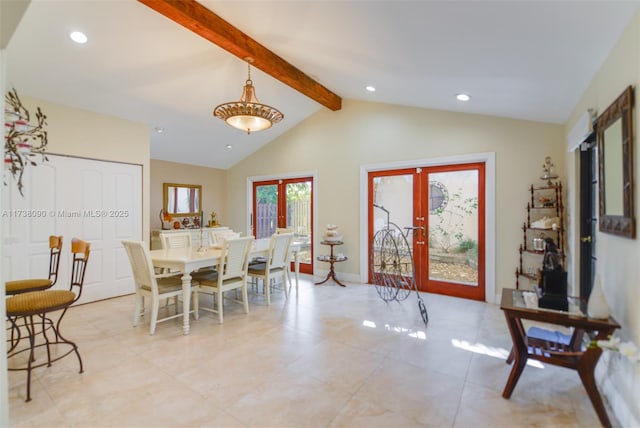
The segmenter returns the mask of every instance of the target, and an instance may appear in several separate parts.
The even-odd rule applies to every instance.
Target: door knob
[[[588,243],[592,242],[592,240],[591,236],[584,236],[586,237],[581,237],[580,241],[584,243]]]

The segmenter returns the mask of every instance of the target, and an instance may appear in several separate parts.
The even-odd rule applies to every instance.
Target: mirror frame
[[[598,162],[599,176],[599,231],[629,238],[635,238],[635,230],[633,180],[633,118],[632,114],[634,97],[633,87],[629,86],[597,119]],[[606,175],[605,166],[605,142],[604,138],[606,129],[614,124],[618,119],[622,119],[621,128],[622,157],[619,164],[622,171],[622,193],[623,215],[612,215],[606,214],[606,204],[607,196],[605,190],[605,179]]]
[[[174,217],[179,217],[200,216],[202,211],[203,198],[202,189],[201,185],[180,184],[174,183],[163,183],[163,207],[164,211],[170,214]],[[169,212],[168,207],[168,191],[169,187],[194,188],[199,190],[199,205],[198,210],[194,212],[184,213],[173,213]]]

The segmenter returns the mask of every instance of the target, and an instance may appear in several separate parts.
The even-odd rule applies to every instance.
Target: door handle
[[[411,227],[405,227],[406,230],[413,230],[414,232],[418,231],[420,232],[422,237],[424,237],[425,227],[423,226],[413,226]]]
[[[592,241],[592,237],[590,236],[584,236],[586,237],[581,237],[580,241],[584,243],[591,243]]]

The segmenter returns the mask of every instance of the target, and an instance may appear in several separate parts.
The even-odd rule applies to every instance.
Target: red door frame
[[[478,171],[478,270],[478,282],[477,286],[471,286],[429,279],[429,260],[428,253],[423,255],[424,265],[424,269],[420,274],[420,280],[417,282],[426,285],[424,291],[476,300],[485,301],[485,255],[485,162],[437,166],[423,169],[424,177],[422,183],[428,186],[428,173],[464,171],[469,170],[474,170]],[[424,204],[423,211],[427,213],[426,218],[426,230],[429,231],[428,217],[428,197],[422,199]],[[428,251],[428,245],[423,245],[423,251]]]
[[[374,235],[374,209],[373,204],[374,196],[373,192],[374,188],[373,182],[374,178],[403,175],[412,175],[414,187],[415,189],[417,172],[416,168],[405,168],[407,169],[402,169],[379,171],[371,171],[368,175],[368,244],[367,248],[370,248]],[[416,200],[417,196],[417,192],[413,191],[413,214],[414,222],[419,215],[415,208],[419,205]],[[372,283],[372,276],[371,267],[369,264],[368,269],[368,282]],[[370,260],[370,255],[367,251],[367,259]],[[414,259],[415,257],[415,242],[414,244]]]
[[[413,195],[413,212],[414,226],[423,227],[414,231],[413,250],[416,282],[420,291],[430,292],[477,300],[485,300],[485,162],[435,166],[368,172],[368,248],[372,241],[374,232],[373,215],[373,179],[379,177],[402,175],[412,175],[414,188]],[[464,171],[472,169],[478,170],[478,286],[469,286],[441,281],[429,280],[428,234],[429,226],[429,203],[428,192],[423,193],[422,189],[429,189],[428,179],[429,173]],[[369,266],[368,280],[371,284],[371,271]]]
[[[311,182],[311,195],[310,218],[311,238],[310,243],[311,259],[312,263],[300,263],[300,273],[313,274],[313,240],[314,242],[313,229],[314,222],[313,213],[313,191],[314,193],[313,184],[314,184],[313,177],[295,177],[297,178],[278,179],[262,181],[257,181],[253,182],[253,193],[252,198],[253,202],[252,225],[253,236],[257,236],[257,195],[256,188],[260,186],[277,185],[277,228],[287,228],[286,207],[287,202],[286,197],[286,185],[295,183],[306,182]]]

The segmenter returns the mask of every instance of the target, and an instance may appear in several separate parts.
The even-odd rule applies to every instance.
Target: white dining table
[[[170,248],[151,250],[150,254],[153,266],[160,268],[166,268],[183,272],[182,280],[183,296],[183,330],[185,335],[189,334],[190,327],[189,320],[191,293],[191,273],[205,267],[216,266],[219,262],[222,251],[219,247],[213,246],[199,249],[190,247],[188,248]],[[252,246],[250,253],[251,258],[267,256],[270,240],[269,238],[255,240]],[[293,241],[290,247],[290,251],[294,258],[294,265],[296,288],[297,290],[299,279],[299,258],[298,253],[301,247],[302,242]]]

